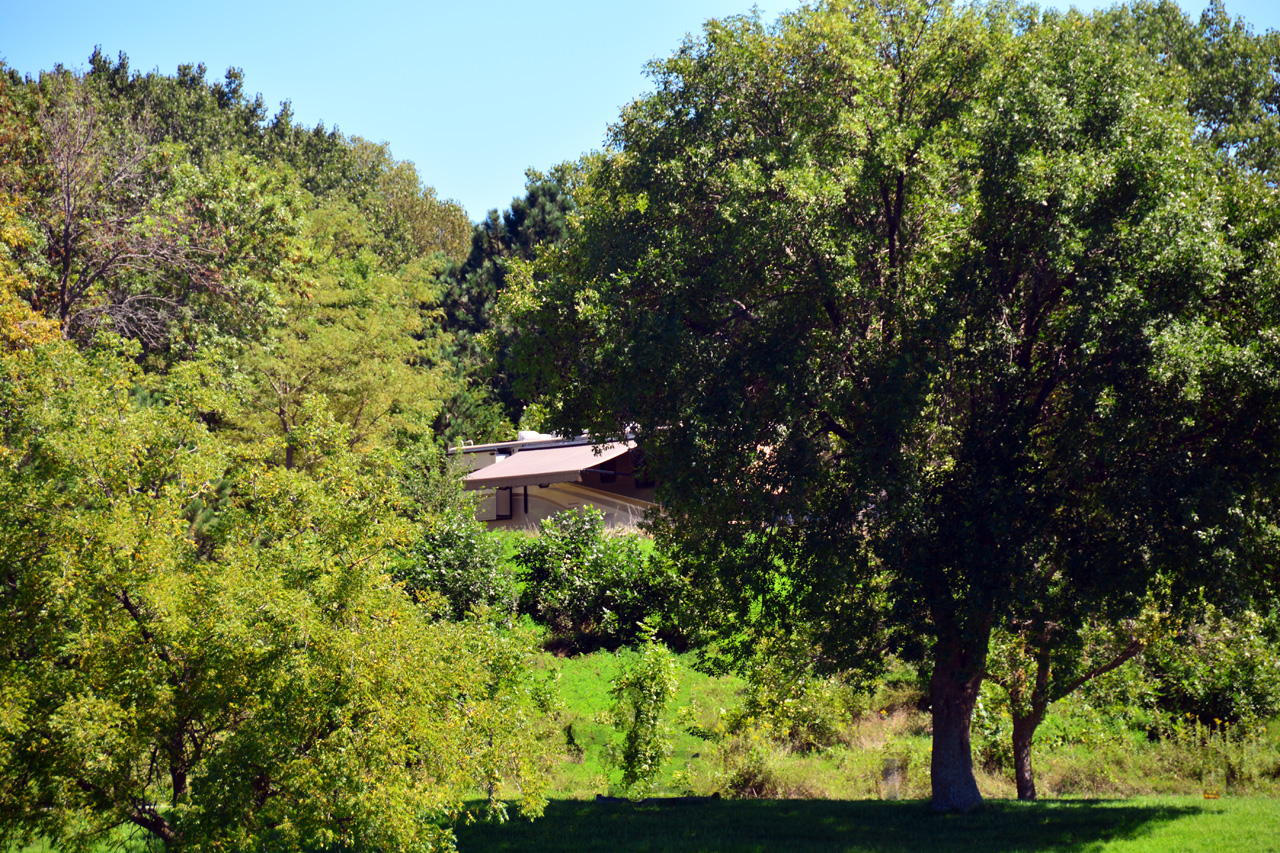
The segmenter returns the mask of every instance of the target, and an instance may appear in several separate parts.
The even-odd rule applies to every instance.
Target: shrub
[[[716,789],[726,797],[738,799],[804,799],[825,797],[827,793],[814,764],[803,764],[804,759],[792,759],[784,746],[779,746],[768,724],[750,720],[747,726],[735,734],[724,737],[717,746],[720,769],[716,775]]]
[[[1158,684],[1159,704],[1165,712],[1179,717],[1190,714],[1207,724],[1218,721],[1257,723],[1280,714],[1280,645],[1275,637],[1280,630],[1280,618],[1245,611],[1230,617],[1213,607],[1207,607],[1202,620],[1185,628],[1173,639],[1149,649],[1144,656],[1148,671]]]
[[[667,706],[676,693],[677,684],[675,655],[656,639],[653,630],[642,626],[644,641],[638,650],[623,653],[622,667],[612,683],[611,695],[614,699],[607,715],[613,727],[623,735],[622,742],[610,744],[606,752],[607,762],[622,771],[621,789],[646,795],[652,788],[664,764],[671,756],[673,749],[672,727],[665,718]]]
[[[514,572],[501,558],[502,543],[485,532],[481,524],[462,512],[448,512],[429,518],[423,526],[421,536],[395,574],[410,592],[438,594],[445,600],[448,616],[460,620],[472,609],[487,608],[500,618],[509,619],[515,612],[518,595]]]
[[[868,709],[867,695],[837,675],[824,675],[816,672],[813,661],[813,645],[804,634],[759,639],[755,654],[746,664],[744,675],[747,682],[747,692],[742,708],[728,720],[729,731],[736,733],[748,727],[748,720],[763,725],[774,740],[792,751],[804,752],[833,746],[842,739],[844,731],[851,721]]]
[[[721,790],[729,797],[741,799],[775,799],[784,797],[786,792],[779,775],[779,769],[782,757],[774,743],[773,733],[768,727],[751,724],[740,729],[737,733],[722,740],[719,745],[719,756],[722,768],[720,783]]]
[[[869,706],[886,714],[892,713],[900,709],[913,710],[922,710],[928,707],[928,687],[927,678],[921,675],[918,668],[894,656],[887,656],[883,674],[875,681]]]
[[[639,535],[605,533],[602,513],[592,508],[562,512],[542,521],[539,536],[521,544],[514,559],[524,586],[520,609],[547,627],[555,637],[580,648],[615,647],[635,640],[642,622],[654,624],[663,638],[676,641],[680,635],[676,613],[681,582],[670,563],[657,553],[644,554]]]

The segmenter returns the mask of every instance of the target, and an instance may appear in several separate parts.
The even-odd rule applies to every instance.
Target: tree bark
[[[1037,728],[1044,718],[1052,699],[1062,698],[1074,692],[1087,682],[1118,667],[1132,658],[1145,646],[1144,640],[1136,636],[1131,637],[1123,648],[1103,663],[1090,669],[1065,685],[1059,685],[1051,692],[1051,678],[1050,637],[1041,626],[1039,631],[1042,641],[1036,653],[1036,679],[1029,698],[1030,712],[1024,715],[1018,713],[1023,697],[1016,688],[1005,687],[1009,692],[1013,721],[1012,743],[1017,794],[1019,800],[1035,800],[1037,795],[1031,758],[1032,741]]]
[[[933,725],[931,767],[932,807],[936,811],[968,811],[983,802],[974,777],[970,733],[971,718],[982,680],[985,644],[967,649],[956,639],[946,644],[940,638],[931,683],[931,696]]]
[[[1043,715],[1022,716],[1014,714],[1012,740],[1017,794],[1018,800],[1035,800],[1037,796],[1031,759],[1031,750],[1034,734]]]

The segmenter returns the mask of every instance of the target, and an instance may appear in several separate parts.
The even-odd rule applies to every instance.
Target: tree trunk
[[[1012,741],[1017,793],[1018,800],[1035,800],[1037,795],[1031,759],[1031,751],[1033,736],[1043,715],[1021,716],[1015,713],[1013,719]]]
[[[982,803],[973,771],[970,731],[972,714],[982,680],[984,654],[964,649],[959,641],[953,640],[945,647],[940,639],[931,681],[931,696],[933,725],[931,767],[932,806],[935,811],[967,811]]]
[[[1031,759],[1032,742],[1038,725],[1043,721],[1052,697],[1056,699],[1070,694],[1089,681],[1120,666],[1135,656],[1145,645],[1144,640],[1136,635],[1129,638],[1125,646],[1108,659],[1051,692],[1051,665],[1050,644],[1053,640],[1041,625],[1036,631],[1041,638],[1035,655],[1036,663],[1036,680],[1028,698],[1023,695],[1020,688],[1007,684],[1013,720],[1012,744],[1015,769],[1015,779],[1018,800],[1035,800],[1037,796]],[[1017,709],[1028,707],[1023,704],[1024,698],[1031,710],[1025,714],[1019,714]]]

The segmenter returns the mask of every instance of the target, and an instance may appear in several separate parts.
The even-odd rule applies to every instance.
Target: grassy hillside
[[[783,798],[878,799],[886,794],[883,775],[886,759],[906,759],[906,773],[899,793],[905,798],[925,798],[929,790],[929,717],[916,707],[919,695],[901,683],[881,687],[872,695],[854,696],[828,748],[795,750],[779,740],[780,715],[752,717],[743,711],[747,684],[737,676],[709,676],[692,668],[692,656],[681,656],[679,694],[671,706],[674,753],[661,778],[659,793]],[[1167,795],[1196,796],[1208,785],[1232,796],[1272,795],[1280,792],[1280,721],[1249,738],[1224,740],[1190,724],[1160,739],[1128,727],[1077,697],[1056,705],[1053,726],[1046,725],[1034,759],[1042,795],[1050,798]],[[542,665],[555,675],[561,699],[558,724],[564,739],[553,773],[553,798],[583,799],[610,793],[611,774],[602,761],[603,746],[616,735],[601,718],[609,702],[610,681],[617,673],[618,657],[605,651],[572,658],[543,657]],[[1005,746],[999,726],[975,727],[975,751],[979,758],[979,784],[986,798],[1015,798],[1011,769],[999,763]]]

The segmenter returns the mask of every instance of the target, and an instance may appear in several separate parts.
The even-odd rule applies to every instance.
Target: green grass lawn
[[[1028,803],[994,799],[969,815],[935,815],[924,801],[726,800],[658,805],[553,800],[542,818],[532,821],[516,819],[504,824],[480,823],[457,828],[459,853],[540,853],[712,853],[716,851],[743,853],[898,853],[908,851],[952,853],[1030,853],[1034,851],[1077,851],[1081,853],[1263,853],[1280,850],[1280,798],[1228,798],[1212,801],[1187,797],[1146,797],[1117,800],[1065,800]],[[43,853],[52,849],[38,844],[20,853]],[[140,853],[146,845],[134,843],[125,849]],[[103,844],[101,853],[122,848]]]
[[[1176,851],[1221,851],[1227,853],[1280,850],[1280,800],[1260,798],[1197,799],[1164,797],[1117,800],[1071,800],[1031,803],[993,800],[969,815],[934,815],[925,802],[798,800],[713,801],[688,804],[640,805],[567,801],[551,802],[544,817],[533,822],[518,820],[502,825],[478,824],[458,829],[458,847],[464,853],[483,851],[559,851],[578,853],[687,853],[721,851],[764,853],[774,851],[871,853],[912,851],[1016,853],[1047,850],[1089,853],[1172,853]]]

